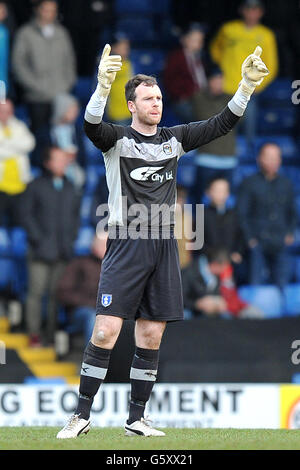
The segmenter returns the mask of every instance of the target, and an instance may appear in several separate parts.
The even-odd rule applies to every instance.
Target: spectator
[[[257,173],[249,177],[241,184],[238,202],[239,217],[244,236],[250,251],[250,267],[249,280],[250,284],[262,284],[265,279],[266,268],[270,269],[271,278],[276,285],[283,288],[289,280],[290,273],[287,247],[294,243],[294,232],[297,221],[297,216],[292,184],[286,177],[279,174],[281,163],[281,149],[277,144],[267,143],[261,149],[258,156],[258,165],[260,169]]]
[[[205,189],[209,180],[220,175],[225,176],[231,184],[234,170],[237,166],[238,162],[236,155],[236,131],[234,128],[230,133],[203,146],[199,149],[199,153],[194,162],[199,166],[197,173],[197,185],[194,191],[196,202],[201,202]],[[218,113],[227,106],[230,96],[224,92],[224,79],[223,75],[218,68],[214,68],[208,79],[208,87],[195,94],[193,103],[196,120],[205,120]]]
[[[130,51],[130,43],[128,38],[122,33],[116,33],[112,42],[112,54],[120,55],[122,58],[122,68],[118,73],[112,85],[106,109],[107,120],[115,124],[126,125],[130,125],[131,121],[131,115],[128,109],[127,103],[124,92],[125,86],[128,81],[133,75],[133,71],[132,64],[129,57]]]
[[[58,284],[57,295],[58,300],[67,310],[69,321],[66,330],[69,334],[83,332],[86,344],[87,344],[91,337],[96,313],[95,299],[97,295],[99,279],[99,274],[101,267],[101,262],[105,254],[107,234],[102,232],[101,236],[95,236],[91,248],[91,255],[79,257],[73,259],[67,266]]]
[[[32,347],[41,343],[42,297],[48,292],[49,298],[47,306],[47,340],[52,344],[56,326],[57,307],[55,297],[55,293],[57,282],[61,275],[67,261],[72,255],[72,247],[77,234],[79,219],[79,198],[72,184],[65,179],[64,174],[68,160],[66,153],[60,149],[53,147],[45,150],[43,164],[45,173],[29,184],[23,202],[23,219],[29,242],[29,258],[28,262],[29,282],[25,313],[27,326]]]
[[[8,27],[6,23],[8,16],[7,6],[6,6],[5,2],[0,2],[0,81],[5,84],[5,89],[8,90],[9,84],[9,67],[10,45],[10,32]]]
[[[193,235],[193,221],[192,212],[188,210],[187,201],[187,192],[185,188],[178,185],[177,188],[177,197],[175,213],[175,235],[177,239],[179,256],[179,260],[181,269],[183,269],[189,265],[192,259],[192,254],[189,245],[192,241]]]
[[[166,90],[175,111],[181,121],[187,123],[192,121],[196,121],[193,105],[193,100],[197,91],[207,88],[207,76],[211,66],[210,60],[205,56],[204,49],[205,32],[203,27],[198,24],[192,24],[182,35],[180,39],[181,47],[172,52],[167,60],[164,72],[164,82]]]
[[[243,234],[240,225],[236,208],[229,205],[230,190],[230,186],[228,181],[220,176],[211,180],[207,188],[206,194],[209,200],[208,204],[205,206],[204,219],[204,229],[205,249],[215,246],[222,246],[229,252],[232,263],[239,264],[242,262],[245,248],[245,243],[243,240]]]
[[[68,32],[57,20],[58,6],[56,0],[40,0],[37,4],[34,19],[20,28],[16,36],[15,43],[13,49],[12,64],[15,77],[22,89],[24,96],[24,101],[27,103],[31,121],[31,128],[35,134],[49,128],[53,99],[60,93],[69,92],[75,83],[76,73],[75,56]]]
[[[263,314],[260,310],[239,298],[233,279],[229,254],[226,249],[219,247],[214,247],[209,249],[185,269],[182,274],[184,302],[185,309],[190,312],[195,316],[203,315],[210,316],[228,316],[240,318],[262,318]]]
[[[241,79],[239,72],[242,64],[243,58],[252,53],[259,44],[263,50],[263,55],[262,59],[267,66],[270,72],[262,84],[257,89],[251,99],[245,117],[245,131],[248,141],[252,142],[256,134],[258,99],[260,93],[276,78],[278,71],[278,62],[277,43],[274,33],[267,27],[261,24],[264,13],[263,3],[259,0],[244,0],[240,9],[242,19],[228,22],[223,25],[218,32],[211,45],[211,52],[213,60],[219,65],[224,75],[224,92],[230,95],[233,95]]]
[[[77,129],[76,123],[80,110],[78,100],[73,95],[67,94],[60,94],[53,100],[53,111],[51,123],[52,123],[50,132],[51,136],[50,140],[52,145],[56,146],[68,153],[69,159],[69,163],[64,174],[74,185],[79,191],[81,191],[85,182],[85,174],[83,169],[78,162],[78,157],[80,150],[80,135]]]
[[[9,225],[20,225],[20,198],[31,178],[30,163],[28,153],[32,151],[35,144],[35,140],[25,124],[14,116],[14,106],[11,100],[6,100],[5,103],[0,104],[0,224],[4,224],[7,220],[7,215]]]

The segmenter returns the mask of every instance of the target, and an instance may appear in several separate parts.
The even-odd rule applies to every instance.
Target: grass
[[[300,430],[238,429],[165,429],[166,436],[161,438],[125,437],[122,428],[92,428],[89,434],[81,436],[75,439],[58,440],[55,436],[60,428],[48,427],[2,427],[0,431],[0,451],[5,450],[122,450],[300,450]]]

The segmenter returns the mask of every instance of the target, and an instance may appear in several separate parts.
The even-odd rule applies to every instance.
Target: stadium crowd
[[[185,237],[178,240],[181,264],[186,319],[201,315],[218,316],[225,318],[270,318],[275,316],[299,314],[300,276],[300,218],[299,111],[292,99],[292,84],[299,70],[299,2],[286,2],[282,13],[282,2],[251,0],[225,2],[229,9],[219,18],[213,1],[209,10],[207,2],[128,0],[60,0],[0,1],[0,80],[7,97],[1,96],[0,111],[0,279],[2,313],[6,314],[12,302],[20,304],[20,327],[30,335],[32,347],[45,343],[53,343],[56,330],[62,329],[69,334],[80,332],[87,342],[91,334],[101,262],[105,252],[106,234],[96,229],[100,219],[96,212],[98,206],[108,201],[103,158],[83,134],[82,123],[85,106],[96,85],[95,71],[103,45],[108,41],[112,46],[112,53],[122,55],[123,68],[115,77],[104,119],[117,124],[130,125],[130,116],[124,94],[124,85],[134,73],[155,74],[164,95],[164,112],[162,125],[168,126],[206,119],[222,110],[238,87],[242,60],[260,44],[270,74],[252,99],[240,127],[181,159],[178,170],[178,206],[204,204],[204,248],[194,251],[188,250],[189,232],[193,226],[194,210],[177,211],[177,227],[186,226]],[[284,27],[287,19],[292,20],[288,29]]]

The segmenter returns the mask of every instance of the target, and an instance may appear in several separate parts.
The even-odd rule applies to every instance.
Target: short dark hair
[[[141,84],[145,84],[147,86],[153,86],[157,85],[157,81],[155,77],[142,74],[138,74],[134,76],[126,83],[125,88],[125,93],[126,101],[135,101],[136,97],[135,91],[137,87]]]
[[[225,247],[221,246],[213,246],[211,247],[210,247],[205,250],[205,254],[209,263],[225,264],[230,262],[230,255],[228,251]]]

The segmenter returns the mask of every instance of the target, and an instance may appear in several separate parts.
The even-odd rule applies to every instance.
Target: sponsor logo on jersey
[[[156,173],[165,167],[156,167],[150,166],[148,167],[143,167],[137,168],[131,171],[130,176],[133,179],[137,181],[150,181],[148,180],[156,181],[162,183],[165,181],[173,179],[173,175],[172,171],[168,171],[164,173],[166,174],[162,174]]]
[[[107,307],[110,305],[111,305],[112,301],[112,295],[110,294],[102,294],[101,301],[102,306]]]

